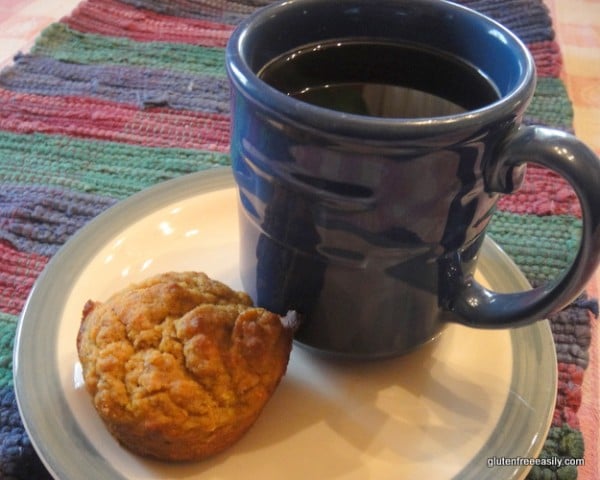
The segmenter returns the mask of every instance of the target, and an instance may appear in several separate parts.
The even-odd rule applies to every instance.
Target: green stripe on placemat
[[[224,58],[224,52],[223,48],[203,47],[180,43],[152,42],[139,42],[120,37],[110,37],[94,34],[83,33],[73,30],[61,23],[55,23],[44,30],[32,49],[31,53],[37,55],[45,55],[66,62],[85,64],[126,65],[151,67],[161,69],[168,69],[193,73],[201,73],[205,75],[225,75]]]
[[[17,317],[0,311],[0,388],[13,384],[12,369],[12,354],[16,327],[17,321]]]
[[[565,130],[572,130],[573,116],[573,107],[567,95],[567,92],[564,84],[560,79],[547,77],[540,77],[537,82],[536,90],[531,103],[526,112],[526,122],[531,123],[542,124]]]
[[[216,152],[177,148],[144,147],[121,143],[81,139],[69,137],[39,134],[24,135],[0,132],[0,155],[4,167],[0,173],[0,182],[23,184],[41,184],[66,188],[82,192],[101,194],[121,199],[159,182],[185,174],[218,166],[224,166],[230,164],[228,155]]]
[[[516,214],[500,211],[496,211],[487,231],[489,236],[495,240],[520,268],[531,283],[538,284],[544,281],[558,278],[572,262],[580,242],[582,227],[581,220],[573,216],[561,215],[543,217],[527,214]]]

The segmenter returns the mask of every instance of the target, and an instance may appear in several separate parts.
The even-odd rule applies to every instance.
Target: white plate
[[[101,300],[130,283],[167,270],[200,270],[239,289],[238,258],[237,196],[229,169],[221,169],[187,176],[155,186],[116,205],[86,226],[53,257],[32,291],[18,327],[14,358],[15,387],[20,413],[37,452],[54,476],[63,480],[120,478],[137,479],[171,478],[210,479],[259,478],[267,480],[345,479],[524,478],[528,467],[487,467],[493,457],[534,457],[539,453],[550,425],[556,393],[556,369],[555,348],[547,321],[518,329],[489,331],[449,325],[438,340],[411,354],[397,359],[360,364],[325,360],[295,346],[285,378],[253,428],[232,449],[205,461],[170,465],[137,457],[120,447],[107,432],[92,407],[88,393],[83,389],[75,343],[82,308],[87,299]],[[529,287],[519,270],[493,242],[485,240],[478,268],[479,279],[498,290],[510,291]]]

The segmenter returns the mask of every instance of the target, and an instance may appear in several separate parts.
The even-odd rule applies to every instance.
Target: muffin
[[[93,399],[94,406],[110,432],[121,444],[137,454],[172,461],[201,459],[222,451],[239,439],[252,425],[273,393],[286,370],[292,343],[292,327],[285,324],[279,316],[253,305],[249,296],[197,272],[168,272],[132,285],[113,295],[106,302],[87,301],[77,339],[77,346],[86,386]]]

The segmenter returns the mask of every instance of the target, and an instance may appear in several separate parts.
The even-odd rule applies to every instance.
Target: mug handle
[[[497,293],[486,288],[473,279],[472,275],[462,275],[459,253],[445,257],[440,266],[440,274],[444,276],[442,283],[449,287],[442,301],[442,306],[454,313],[457,322],[476,327],[501,328],[523,325],[541,319],[571,303],[582,291],[594,273],[600,260],[600,161],[590,149],[572,135],[549,128],[537,126],[522,126],[506,141],[489,172],[487,180],[488,190],[499,192],[511,192],[523,176],[523,166],[528,162],[540,164],[556,172],[568,181],[575,191],[581,204],[583,229],[579,249],[575,260],[561,277],[549,283],[527,291],[512,293]]]

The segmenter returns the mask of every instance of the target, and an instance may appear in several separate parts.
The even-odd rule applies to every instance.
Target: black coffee
[[[418,46],[345,39],[337,41],[307,45],[276,58],[264,66],[258,74],[263,80],[284,93],[315,105],[354,114],[373,116],[403,118],[417,118],[446,116],[477,109],[494,102],[500,97],[497,89],[485,75],[473,66],[458,58],[439,51]]]

